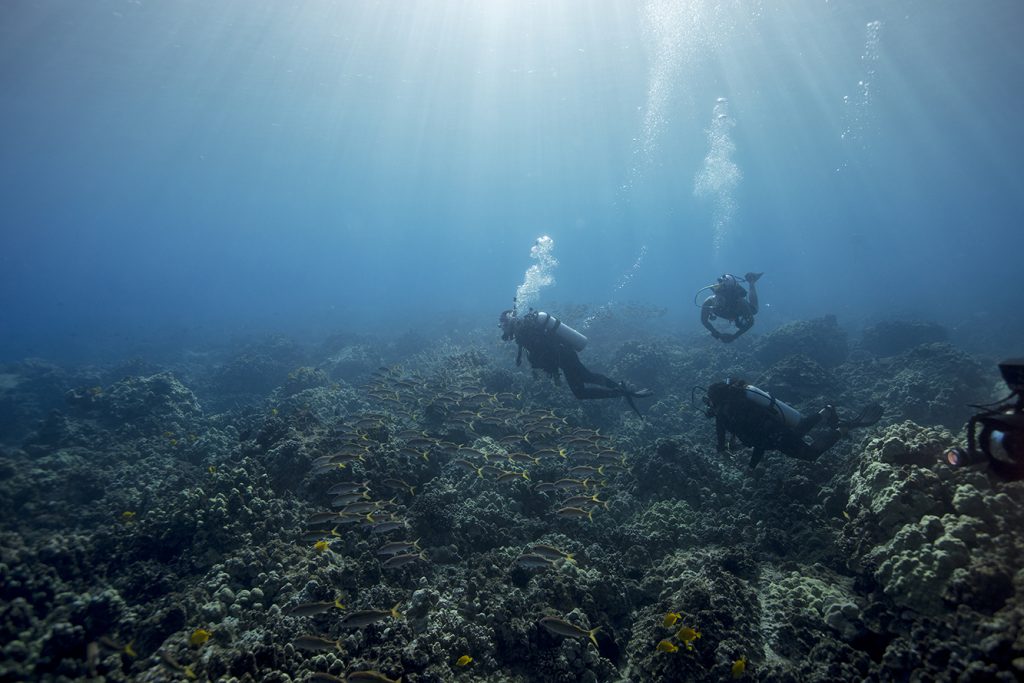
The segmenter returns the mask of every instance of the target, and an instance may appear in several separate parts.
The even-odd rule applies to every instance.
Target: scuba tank
[[[545,312],[537,312],[536,317],[537,323],[544,332],[552,334],[564,343],[565,343],[578,352],[584,349],[588,341],[586,336],[562,322],[553,316]]]
[[[702,292],[710,290],[711,295],[716,295],[731,296],[736,299],[742,298],[747,296],[747,292],[740,284],[740,282],[746,282],[745,278],[741,278],[731,274],[723,274],[715,283],[704,286],[696,291],[693,298],[694,305],[699,308],[702,306],[702,302],[698,302],[697,298]]]
[[[777,400],[764,391],[751,385],[744,386],[744,397],[748,400],[758,405],[768,409],[781,421],[787,426],[793,428],[797,428],[804,417],[794,408],[783,402]]]

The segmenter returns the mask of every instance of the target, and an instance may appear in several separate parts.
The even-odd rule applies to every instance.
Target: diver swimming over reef
[[[740,284],[741,278],[728,274],[721,275],[715,284],[706,286],[696,293],[709,289],[713,292],[701,305],[701,324],[710,331],[713,337],[727,343],[731,342],[749,330],[754,325],[754,317],[758,310],[758,298],[755,284],[764,273],[747,272],[743,279],[750,286],[749,293]],[[719,318],[731,322],[737,327],[737,331],[733,333],[720,332],[711,322]]]
[[[502,312],[499,323],[504,341],[516,341],[518,348],[516,364],[521,365],[524,348],[532,368],[543,370],[557,380],[561,371],[577,399],[599,399],[624,397],[635,412],[642,416],[632,399],[650,397],[653,393],[648,389],[632,390],[623,382],[617,382],[600,373],[592,372],[583,365],[578,356],[588,341],[586,337],[548,313],[533,310],[522,316],[518,316],[513,308]]]
[[[883,409],[880,405],[872,404],[864,408],[855,419],[847,421],[841,420],[833,406],[827,405],[815,414],[806,417],[789,405],[776,399],[766,392],[741,380],[733,379],[715,383],[708,388],[705,400],[707,407],[706,415],[716,419],[717,451],[727,452],[727,435],[731,434],[745,445],[754,449],[749,464],[751,468],[756,466],[767,450],[777,450],[790,457],[810,461],[814,460],[854,429],[873,425],[882,417]]]

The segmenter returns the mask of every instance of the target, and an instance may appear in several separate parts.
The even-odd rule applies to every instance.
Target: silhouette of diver
[[[758,310],[758,298],[755,284],[764,273],[748,272],[743,278],[750,286],[749,297],[747,291],[740,285],[739,278],[730,274],[723,274],[716,283],[702,289],[711,289],[712,293],[701,305],[701,321],[704,327],[710,331],[713,337],[727,343],[731,342],[749,330],[754,325],[754,317]],[[715,328],[710,322],[718,318],[732,322],[737,328],[736,333],[724,333]]]
[[[742,380],[734,379],[713,384],[708,388],[705,400],[707,407],[706,415],[716,419],[717,447],[718,452],[727,452],[727,437],[730,433],[745,445],[754,449],[748,466],[755,467],[767,450],[777,450],[790,457],[808,461],[814,461],[853,429],[874,425],[881,417],[884,409],[879,405],[872,404],[864,408],[855,420],[841,421],[833,405],[827,405],[815,414],[805,417],[797,410]],[[815,435],[809,434],[820,426]],[[811,441],[805,439],[810,435]]]
[[[617,382],[602,374],[591,371],[584,366],[579,358],[578,353],[587,343],[588,338],[549,314],[532,310],[525,315],[519,317],[513,309],[502,312],[499,323],[504,341],[515,341],[518,346],[516,365],[520,367],[524,348],[531,367],[546,372],[558,381],[560,370],[577,400],[624,397],[636,414],[642,417],[634,402],[633,398],[644,398],[654,395],[649,389],[632,390],[623,382]]]

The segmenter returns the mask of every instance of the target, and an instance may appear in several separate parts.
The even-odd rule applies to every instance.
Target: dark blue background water
[[[696,324],[692,293],[723,271],[764,270],[762,330],[784,321],[833,313],[850,325],[893,314],[937,319],[958,330],[989,324],[1009,349],[1022,326],[1020,257],[1024,250],[1024,184],[1020,175],[1024,7],[1018,0],[882,2],[805,0],[782,3],[508,1],[466,2],[100,1],[8,0],[0,6],[0,312],[0,359],[121,354],[161,344],[172,347],[266,329],[311,336],[346,327],[382,329],[455,313],[490,326],[522,280],[534,239],[545,233],[555,238],[557,284],[543,292],[538,303],[632,301],[667,307],[683,329]],[[715,197],[694,196],[718,97],[728,98],[728,134],[742,179],[717,197],[736,207],[714,246]],[[647,252],[627,288],[615,289],[644,246]]]

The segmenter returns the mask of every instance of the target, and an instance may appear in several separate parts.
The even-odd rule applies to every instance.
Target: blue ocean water
[[[181,346],[265,330],[314,337],[336,329],[399,330],[453,317],[491,326],[523,280],[536,238],[549,235],[558,264],[538,301],[609,305],[627,301],[667,308],[679,330],[697,329],[693,292],[723,272],[765,271],[757,332],[791,320],[833,313],[849,326],[893,315],[937,320],[961,335],[1010,351],[1024,330],[1018,257],[1024,250],[1024,183],[1020,175],[1024,7],[1018,0],[798,0],[791,2],[649,0],[640,2],[394,0],[382,2],[283,1],[9,0],[0,7],[0,312],[0,357],[88,358]]]

